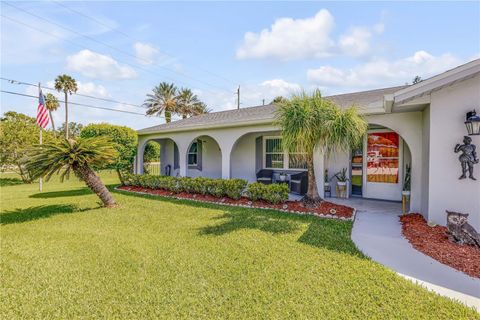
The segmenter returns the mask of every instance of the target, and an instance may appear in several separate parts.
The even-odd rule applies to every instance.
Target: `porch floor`
[[[357,211],[351,237],[354,242],[361,251],[374,260],[392,269],[400,275],[427,288],[441,295],[449,297],[470,306],[475,306],[480,311],[480,279],[476,279],[439,262],[416,250],[412,246],[402,235],[401,226],[398,215],[402,214],[401,203],[357,198],[344,199],[329,198],[325,200],[354,207]]]

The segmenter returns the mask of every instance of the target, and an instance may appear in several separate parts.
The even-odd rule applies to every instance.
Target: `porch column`
[[[147,142],[145,141],[139,141],[138,145],[136,158],[135,165],[136,174],[140,174],[140,175],[144,173],[143,171],[144,163],[144,159],[143,154],[144,156],[144,150]]]
[[[226,140],[224,140],[220,145],[222,157],[222,179],[230,179],[231,177],[231,152],[233,147],[234,141]]]
[[[186,177],[187,175],[187,166],[188,168],[187,161],[188,145],[184,144],[180,144],[182,145],[177,145],[179,153],[179,172],[181,177]]]

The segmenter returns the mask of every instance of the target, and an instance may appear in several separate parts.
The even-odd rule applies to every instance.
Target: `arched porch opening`
[[[140,151],[139,157],[140,163],[137,167],[138,173],[143,174],[178,176],[179,170],[179,151],[176,142],[169,138],[156,138],[147,140],[144,144],[143,147]]]
[[[238,178],[245,179],[250,182],[256,182],[256,173],[265,168],[264,155],[264,145],[265,137],[281,137],[281,131],[276,130],[274,131],[268,131],[250,132],[242,135],[235,141],[231,150],[230,160],[231,166],[230,172],[231,178]]]
[[[414,158],[412,155],[412,151],[407,141],[401,133],[386,126],[374,123],[369,123],[368,130],[361,146],[350,152],[337,152],[325,158],[325,168],[328,175],[327,180],[330,184],[331,197],[336,197],[336,187],[337,179],[334,175],[345,169],[349,180],[347,184],[348,188],[347,195],[351,197],[357,197],[371,199],[398,201],[402,201],[402,192],[405,186],[405,179],[408,166],[412,175]]]
[[[220,178],[222,177],[222,151],[217,141],[209,135],[203,135],[197,137],[190,142],[185,155],[187,168],[186,172],[186,176],[191,177],[197,177]]]

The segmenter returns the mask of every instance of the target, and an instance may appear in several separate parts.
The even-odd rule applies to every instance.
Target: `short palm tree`
[[[177,98],[177,90],[176,86],[172,83],[161,82],[158,86],[154,87],[151,94],[147,94],[147,97],[143,105],[147,108],[146,114],[159,116],[163,113],[165,115],[165,119],[167,123],[171,122],[172,113],[177,113],[178,109]]]
[[[115,206],[116,202],[101,180],[96,174],[92,168],[98,167],[102,167],[111,162],[119,155],[109,139],[105,137],[97,137],[95,138],[86,138],[53,140],[43,144],[34,146],[30,151],[25,164],[27,169],[31,170],[33,178],[44,177],[48,181],[54,173],[59,173],[62,182],[66,176],[68,178],[72,171],[80,179],[98,196],[106,207],[110,207]]]
[[[57,110],[58,109],[60,105],[58,100],[53,94],[49,93],[48,93],[45,98],[45,106],[49,112],[50,120],[52,124],[52,127],[54,135],[56,135],[55,127],[53,118],[52,113],[52,112]]]
[[[206,105],[199,100],[197,96],[191,90],[186,88],[182,88],[179,92],[177,98],[177,111],[184,119],[189,116],[193,116],[209,112]]]
[[[359,113],[357,108],[353,106],[343,110],[327,99],[323,99],[319,90],[315,90],[311,96],[306,93],[295,94],[288,100],[279,103],[279,109],[276,115],[276,124],[282,128],[282,146],[286,151],[304,153],[308,172],[308,190],[303,200],[308,205],[315,205],[322,200],[318,192],[315,175],[313,157],[314,151],[317,147],[327,156],[334,151],[349,151],[353,148],[360,145],[368,127],[367,123]]]
[[[70,94],[75,93],[78,89],[75,79],[68,75],[64,74],[63,75],[59,75],[55,80],[55,89],[60,92],[64,92],[65,114],[65,124],[66,122],[65,131],[65,136],[67,140],[69,137],[68,114],[68,94]]]

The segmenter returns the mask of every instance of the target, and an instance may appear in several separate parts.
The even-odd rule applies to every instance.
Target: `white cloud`
[[[308,69],[307,74],[308,80],[317,85],[324,86],[360,88],[379,86],[400,85],[410,81],[417,75],[425,79],[438,73],[445,71],[462,63],[462,60],[450,54],[446,54],[434,56],[425,51],[417,51],[412,56],[393,61],[389,61],[384,59],[379,59],[348,69],[342,69],[329,66],[322,66],[316,69]]]
[[[240,59],[255,58],[264,58],[271,57],[283,59],[322,58],[335,55],[342,54],[350,56],[358,56],[370,53],[373,35],[384,32],[384,25],[382,21],[370,27],[354,27],[344,34],[337,40],[332,39],[331,34],[335,26],[334,18],[328,10],[322,8],[314,17],[302,19],[282,18],[275,21],[269,29],[263,29],[260,33],[246,32],[243,43],[238,49],[235,56]]]
[[[133,45],[138,62],[145,65],[149,65],[155,63],[155,62],[158,58],[159,53],[160,53],[158,49],[150,44],[146,43],[137,42]]]
[[[378,27],[383,24],[376,25],[372,29],[364,27],[356,27],[351,29],[350,32],[341,36],[338,43],[340,50],[344,53],[348,55],[355,56],[359,56],[364,55],[370,52],[371,47],[371,41],[373,33],[383,32],[383,27]]]
[[[77,93],[81,94],[90,95],[98,97],[109,97],[110,95],[105,87],[101,85],[97,85],[92,82],[83,83],[78,81],[77,83],[78,89]]]
[[[301,90],[301,86],[295,83],[288,82],[282,79],[275,79],[271,80],[268,80],[261,83],[261,86],[266,90],[262,90],[264,94],[265,93],[266,93],[270,96],[288,96],[293,93],[297,92]]]
[[[289,96],[293,93],[298,92],[302,87],[296,83],[288,82],[282,79],[272,79],[256,84],[245,85],[241,87],[241,108],[261,105],[264,101],[266,105],[273,100],[276,96]],[[234,109],[237,107],[236,102],[236,96],[224,91],[220,91],[216,92],[212,91],[204,91],[196,89],[194,91],[199,97],[203,101],[207,104],[207,106],[215,111]]]
[[[237,59],[274,57],[284,59],[288,59],[314,57],[322,57],[329,56],[334,45],[334,41],[330,38],[330,33],[334,26],[334,19],[328,10],[322,9],[314,17],[303,19],[281,18],[274,22],[270,29],[263,29],[260,33],[246,32],[243,43],[236,53]]]
[[[110,80],[123,79],[132,79],[138,76],[136,72],[133,68],[120,64],[110,56],[104,55],[85,49],[67,57],[67,68],[78,72],[87,77],[98,79]]]

